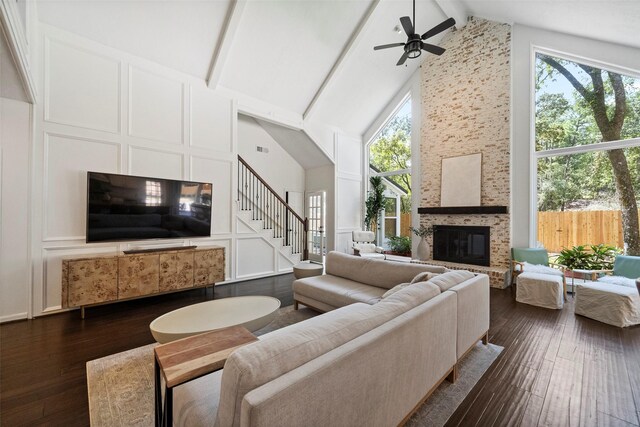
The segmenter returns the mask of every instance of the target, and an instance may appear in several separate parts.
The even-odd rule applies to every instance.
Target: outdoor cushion
[[[634,288],[636,288],[635,280],[620,276],[605,276],[598,279],[598,282],[602,283],[606,283],[614,285],[623,286]]]
[[[512,256],[513,260],[520,262],[527,262],[533,264],[539,265],[548,266],[549,263],[549,259],[547,250],[543,248],[512,248]]]
[[[621,276],[632,279],[640,278],[640,257],[636,256],[624,256],[620,255],[615,258],[613,271],[615,276]]]
[[[563,271],[544,265],[540,265],[532,264],[524,261],[523,266],[523,271],[526,272],[555,275],[558,276],[564,276]]]

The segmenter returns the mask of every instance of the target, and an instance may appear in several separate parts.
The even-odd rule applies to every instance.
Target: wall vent
[[[258,152],[267,153],[269,152],[269,149],[266,147],[257,146],[257,150]]]

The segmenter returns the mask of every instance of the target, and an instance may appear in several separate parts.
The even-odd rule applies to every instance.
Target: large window
[[[535,73],[535,149],[537,168],[538,241],[552,252],[576,245],[607,244],[623,248],[630,254],[640,255],[640,238],[638,234],[638,203],[640,192],[640,76],[602,68],[538,52],[536,56]]]
[[[411,99],[407,96],[380,131],[372,140],[369,145],[368,158],[370,168],[369,172],[371,176],[382,176],[385,189],[385,207],[378,231],[383,245],[388,246],[388,238],[396,236],[403,236],[410,238],[409,227],[411,223]]]

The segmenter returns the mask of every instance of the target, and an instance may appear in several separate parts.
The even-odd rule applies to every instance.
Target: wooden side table
[[[155,399],[155,426],[173,426],[173,388],[177,386],[211,373],[218,370],[222,369],[229,355],[238,348],[258,340],[255,336],[245,328],[240,325],[192,336],[154,347]],[[161,384],[162,377],[165,381],[164,388],[165,394],[164,405],[162,401]]]

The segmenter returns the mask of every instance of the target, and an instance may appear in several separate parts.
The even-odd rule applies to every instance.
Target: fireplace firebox
[[[486,226],[458,226],[434,225],[433,230],[433,259],[443,261],[484,266],[490,266],[490,227]]]

